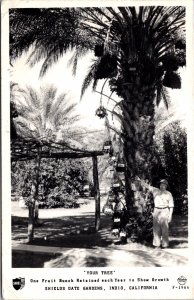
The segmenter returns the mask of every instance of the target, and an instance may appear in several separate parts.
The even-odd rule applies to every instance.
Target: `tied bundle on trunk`
[[[101,59],[99,64],[98,65],[95,75],[97,79],[101,79],[109,77],[112,73],[116,71],[117,67],[117,57],[108,53],[106,53]]]
[[[175,72],[166,72],[165,77],[164,75],[163,85],[170,88],[175,89],[180,89],[181,87],[181,80],[180,75]]]

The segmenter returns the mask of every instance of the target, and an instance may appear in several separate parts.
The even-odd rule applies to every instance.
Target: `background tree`
[[[75,113],[76,104],[72,104],[71,100],[66,93],[61,94],[57,96],[57,89],[51,86],[48,87],[40,88],[40,91],[35,91],[32,87],[28,87],[20,93],[20,98],[15,102],[19,116],[15,122],[16,129],[18,134],[20,138],[27,139],[31,139],[40,143],[45,141],[50,142],[55,141],[65,140],[67,144],[73,141],[75,136],[75,142],[78,142],[78,137],[76,140],[75,134],[77,131],[76,123],[79,119],[79,115]]]
[[[75,114],[75,104],[68,103],[67,93],[62,94],[56,97],[57,89],[53,87],[41,88],[39,93],[32,88],[27,86],[26,90],[21,90],[20,96],[17,100],[16,104],[18,115],[15,121],[15,125],[17,134],[21,139],[32,141],[36,144],[37,155],[33,172],[31,190],[31,194],[29,204],[28,240],[31,241],[33,238],[34,222],[37,222],[38,216],[38,192],[40,180],[41,152],[46,142],[47,144],[61,140],[65,141],[67,145],[76,140],[74,136],[75,130],[75,123],[78,119],[78,115]],[[78,131],[76,127],[76,133]]]
[[[32,65],[44,58],[44,62],[41,69],[41,76],[45,73],[52,63],[59,59],[61,55],[71,48],[75,49],[73,61],[75,71],[78,58],[89,50],[94,50],[96,57],[92,63],[91,68],[84,81],[81,95],[93,80],[93,88],[95,88],[99,80],[108,78],[108,83],[112,92],[116,93],[120,98],[117,104],[117,111],[113,111],[114,116],[121,122],[121,137],[126,168],[125,176],[126,194],[126,201],[129,214],[134,215],[133,207],[134,202],[131,182],[135,176],[151,179],[150,169],[153,157],[153,137],[155,128],[154,123],[155,106],[163,99],[168,106],[168,97],[166,87],[175,88],[181,88],[181,79],[177,69],[185,65],[185,39],[184,35],[185,13],[185,8],[178,6],[143,6],[139,7],[116,7],[68,9],[43,9],[36,11],[32,9],[28,10],[15,9],[10,12],[11,58],[17,57],[24,49],[28,49],[31,44],[35,47],[28,60]],[[68,25],[67,31],[62,28],[65,21]],[[50,19],[53,19],[53,26],[50,26]]]
[[[79,207],[78,198],[80,196],[82,196],[84,186],[88,180],[88,170],[90,166],[85,159],[62,159],[42,158],[40,166],[40,183],[38,189],[38,197],[39,207],[44,208],[51,208],[64,207],[66,208]],[[11,176],[12,182],[12,191],[17,197],[23,196],[25,200],[26,205],[28,206],[29,199],[31,195],[31,189],[34,170],[35,164],[35,160],[25,160],[21,161],[18,161],[12,164],[12,172]]]
[[[157,138],[156,143],[159,155],[162,157],[162,163],[165,175],[169,182],[169,187],[173,195],[175,203],[175,213],[180,215],[181,214],[187,214],[188,205],[187,188],[187,137],[185,128],[181,126],[180,121],[175,121],[166,126]]]

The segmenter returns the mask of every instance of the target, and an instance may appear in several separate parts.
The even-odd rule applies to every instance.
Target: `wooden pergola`
[[[98,156],[104,155],[104,151],[90,151],[88,150],[75,148],[65,143],[48,141],[41,141],[41,143],[33,140],[22,139],[18,139],[11,142],[11,161],[38,159],[36,157],[49,159],[53,158],[60,159],[64,159],[68,158],[75,159],[90,157],[92,158],[93,168],[93,181],[94,187],[95,209],[95,230],[98,231],[100,227],[100,194],[98,172]]]

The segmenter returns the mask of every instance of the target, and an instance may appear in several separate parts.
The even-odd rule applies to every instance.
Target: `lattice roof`
[[[11,142],[11,157],[12,161],[23,160],[27,160],[36,158],[41,147],[41,158],[80,158],[104,155],[104,151],[91,151],[89,150],[76,148],[65,143],[66,142],[62,142],[42,141],[41,143],[37,141],[33,140],[23,139],[18,139]]]

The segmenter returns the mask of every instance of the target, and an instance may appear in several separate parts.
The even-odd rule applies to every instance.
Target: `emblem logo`
[[[181,285],[185,285],[187,281],[187,280],[184,276],[180,276],[177,280],[180,286]]]
[[[13,287],[17,290],[22,289],[25,285],[25,278],[18,277],[20,278],[16,278],[12,280]]]

